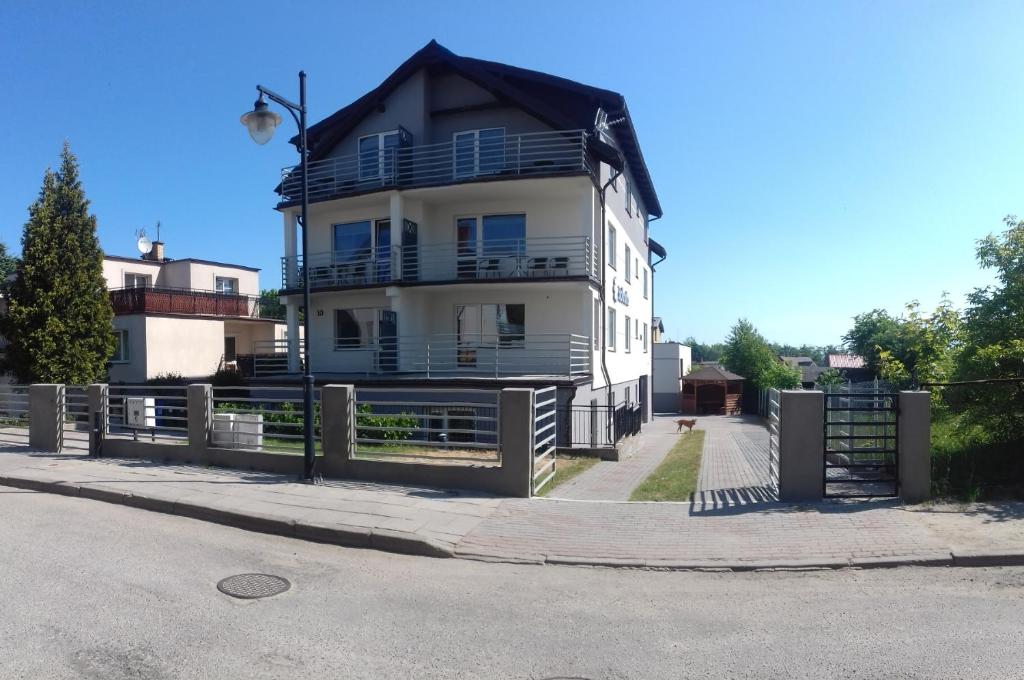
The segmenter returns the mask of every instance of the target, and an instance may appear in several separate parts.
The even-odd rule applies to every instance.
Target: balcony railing
[[[472,243],[451,242],[310,254],[309,260],[311,289],[383,285],[395,283],[452,282],[492,280],[522,281],[527,280],[547,280],[580,277],[598,278],[598,268],[589,236],[545,237],[480,241]],[[282,258],[282,286],[285,290],[302,288],[303,256]]]
[[[260,298],[255,296],[228,294],[193,289],[158,287],[129,287],[109,290],[114,313],[118,315],[144,313],[247,318],[278,318],[279,314],[270,306],[264,307]]]
[[[309,163],[309,199],[315,201],[385,188],[404,188],[450,184],[507,177],[536,176],[590,172],[586,151],[586,132],[582,130],[561,131],[508,135],[494,139],[452,142],[416,146],[394,147],[319,160]],[[297,165],[282,169],[281,195],[283,204],[301,199],[301,171]]]
[[[463,376],[480,377],[560,376],[566,378],[589,375],[592,355],[590,340],[587,336],[568,334],[522,334],[506,333],[499,335],[460,336],[439,334],[378,337],[364,342],[346,339],[324,340],[335,344],[333,356],[319,358],[318,373],[375,376],[442,378]],[[256,375],[285,371],[288,363],[282,360],[275,363],[267,361],[255,367]],[[274,347],[279,357],[288,350],[283,341]]]

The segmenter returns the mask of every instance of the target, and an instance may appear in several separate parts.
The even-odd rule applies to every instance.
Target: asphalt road
[[[497,564],[409,557],[306,543],[103,503],[0,488],[0,678],[318,678],[682,678],[876,678],[1018,678],[1024,676],[1024,569],[910,568],[866,571],[699,574]],[[266,600],[240,602],[216,591],[219,579],[244,571],[283,575],[295,584],[288,593]]]

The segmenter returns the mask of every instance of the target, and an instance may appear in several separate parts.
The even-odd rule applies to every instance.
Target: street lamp
[[[314,412],[313,408],[314,380],[311,370],[309,350],[310,340],[310,289],[308,259],[308,185],[306,168],[308,159],[307,139],[305,71],[298,73],[300,102],[296,104],[262,86],[257,85],[259,96],[252,111],[241,115],[241,123],[246,126],[253,141],[260,145],[266,144],[272,137],[281,120],[281,116],[269,110],[266,98],[282,106],[291,114],[299,129],[299,144],[301,183],[301,213],[303,269],[303,337],[300,341],[301,347],[304,340],[303,365],[304,470],[303,479],[314,480],[315,453],[314,444]]]

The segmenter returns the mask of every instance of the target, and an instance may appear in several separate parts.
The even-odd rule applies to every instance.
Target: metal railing
[[[613,417],[613,434],[615,442],[617,443],[626,436],[635,435],[639,433],[642,425],[642,409],[640,405],[635,403],[623,403],[615,406]]]
[[[779,488],[780,458],[781,410],[781,398],[779,389],[771,388],[767,391],[766,400],[766,409],[768,421],[767,425],[769,433],[768,455],[768,486],[777,492]]]
[[[534,391],[533,436],[532,480],[532,493],[536,494],[553,479],[556,473],[556,464],[557,450],[556,446],[558,422],[557,415],[557,389],[552,386]]]
[[[562,279],[572,277],[596,278],[598,271],[590,238],[585,236],[553,236],[480,241],[471,243],[446,242],[379,248],[370,248],[311,254],[306,260],[302,255],[282,257],[282,286],[286,289],[301,289],[304,263],[310,263],[310,289],[386,285],[394,283],[485,281],[490,280],[517,281]]]
[[[411,391],[406,389],[357,388],[355,403],[355,458],[401,462],[429,462],[443,465],[501,463],[501,453],[498,438],[498,391],[465,389]]]
[[[578,376],[589,374],[592,354],[589,337],[572,334],[528,334],[507,333],[498,335],[417,335],[378,337],[365,344],[345,338],[335,339],[335,353],[330,361],[322,361],[323,370],[334,373],[374,375],[405,373],[422,374],[426,377],[444,377],[454,375],[475,375],[495,377],[530,375]]]
[[[862,390],[840,387],[827,390],[824,395],[824,437],[825,441],[823,487],[823,497],[891,497],[899,494],[898,458],[898,395],[894,392],[872,389]]]
[[[605,404],[579,405],[563,407],[560,411],[559,416],[564,434],[560,437],[560,445],[572,447],[599,448],[613,447],[615,443],[612,424],[615,407]]]
[[[280,308],[275,305],[267,305],[257,296],[218,293],[213,291],[183,288],[155,287],[128,287],[112,289],[108,291],[115,314],[155,313],[206,316],[253,318],[280,318]]]
[[[30,424],[29,385],[6,384],[0,386],[0,444],[7,445],[13,444],[22,445],[28,445],[30,440],[29,428]]]
[[[313,201],[387,188],[403,188],[448,184],[508,177],[523,177],[590,172],[586,143],[587,134],[584,129],[507,135],[491,140],[477,140],[470,144],[455,142],[389,148],[328,158],[308,163],[308,197]],[[283,204],[301,199],[301,170],[298,165],[282,169],[281,197]]]
[[[303,391],[301,387],[212,387],[211,392],[213,415],[210,444],[214,447],[303,456],[304,448],[305,419],[303,409]],[[313,430],[315,452],[321,453],[321,428],[320,389],[315,389],[314,394],[314,417]]]
[[[61,426],[61,450],[74,450],[87,453],[90,449],[90,435],[92,427],[91,416],[89,409],[88,387],[84,385],[64,385],[60,392],[60,401],[59,412],[63,414]]]
[[[107,437],[188,445],[188,409],[187,388],[182,386],[127,385],[119,386],[110,385],[108,389],[107,420]]]

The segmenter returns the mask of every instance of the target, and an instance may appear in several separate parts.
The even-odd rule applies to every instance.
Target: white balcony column
[[[403,224],[405,217],[405,210],[404,199],[400,192],[394,191],[389,195],[389,211],[392,249],[392,254],[399,252],[394,246],[401,244]],[[402,278],[401,263],[401,257],[392,257],[392,271],[394,278]]]
[[[284,269],[286,288],[292,288],[296,287],[298,278],[296,257],[297,255],[297,218],[296,214],[290,211],[283,212],[284,230],[284,247],[285,265]]]
[[[289,373],[298,373],[300,370],[300,350],[301,344],[300,340],[301,334],[299,320],[299,304],[297,299],[293,297],[286,305],[287,340],[287,365]]]

